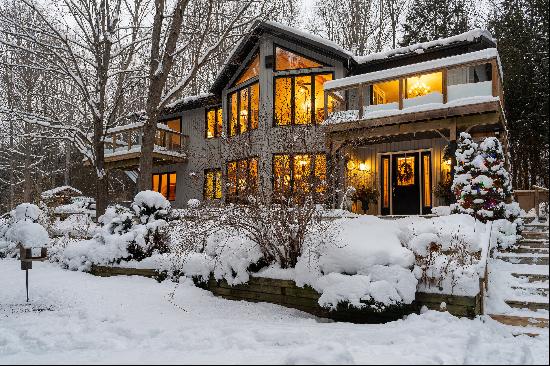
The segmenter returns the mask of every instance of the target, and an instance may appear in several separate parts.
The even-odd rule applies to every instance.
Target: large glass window
[[[205,136],[207,139],[220,137],[222,132],[222,123],[223,125],[222,116],[222,107],[214,108],[207,109],[206,116],[206,132]]]
[[[399,80],[391,80],[387,81],[373,84],[370,89],[370,105],[367,109],[367,111],[371,110],[388,109],[399,109]]]
[[[240,85],[253,78],[259,76],[260,64],[260,58],[258,53],[252,60],[248,66],[235,83],[235,85]]]
[[[258,160],[255,158],[251,158],[227,162],[227,201],[230,202],[244,203],[248,202],[249,196],[257,192],[258,184]]]
[[[205,170],[204,177],[204,187],[203,192],[205,200],[222,199],[222,176],[221,169],[209,169]]]
[[[275,70],[278,71],[299,69],[310,68],[323,67],[324,65],[318,62],[304,56],[299,55],[295,53],[276,46],[275,53]]]
[[[332,73],[303,75],[275,77],[274,104],[274,124],[281,126],[294,124],[297,125],[302,125],[314,123],[320,123],[324,117],[324,90],[323,86],[326,81],[332,80]]]
[[[442,72],[436,72],[434,73],[426,74],[409,77],[404,80],[404,92],[405,100],[402,102],[405,108],[421,104],[432,103],[443,103],[442,84]]]
[[[276,154],[273,158],[273,189],[275,197],[279,199],[283,198],[291,192],[295,193],[299,196],[304,196],[312,192],[317,201],[322,201],[326,192],[326,182],[327,162],[325,154],[298,154],[294,155],[286,154]]]
[[[152,190],[160,193],[166,198],[171,201],[175,200],[176,196],[176,184],[177,180],[176,173],[160,173],[152,175]]]
[[[228,131],[230,137],[247,132],[247,131],[258,128],[259,108],[259,85],[257,82],[230,94],[228,99],[230,106],[228,109],[230,111]]]

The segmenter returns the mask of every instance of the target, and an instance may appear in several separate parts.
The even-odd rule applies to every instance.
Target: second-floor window
[[[211,108],[207,109],[206,114],[206,121],[205,136],[207,139],[220,137],[222,133],[222,124],[223,126],[222,117],[222,110],[221,106],[216,108]]]
[[[171,173],[160,173],[152,175],[152,190],[160,193],[166,198],[171,201],[175,200],[176,196],[176,181],[177,181],[175,172]]]
[[[249,197],[257,192],[258,186],[258,158],[250,158],[227,162],[227,202],[247,203]]]
[[[258,128],[259,110],[259,83],[255,82],[229,94],[228,101],[229,106],[228,131],[230,137],[250,131]]]

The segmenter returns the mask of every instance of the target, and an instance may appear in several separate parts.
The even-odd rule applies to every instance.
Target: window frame
[[[250,184],[250,161],[255,160],[257,165],[256,189],[257,190],[259,189],[260,171],[260,166],[259,168],[260,161],[259,157],[255,155],[240,159],[226,160],[225,164],[226,182],[226,190],[225,199],[226,203],[238,203],[245,204],[247,203],[246,199],[240,198],[238,194],[238,182],[236,182],[236,187],[235,185],[236,193],[234,196],[229,193],[229,186],[231,182],[229,180],[229,164],[234,163],[236,164],[236,169],[235,173],[236,175],[236,179],[238,179],[238,166],[239,162],[246,161],[247,163],[247,174],[246,179],[247,189]]]
[[[152,190],[159,193],[162,194],[161,191],[162,181],[162,176],[166,174],[167,180],[167,195],[166,199],[172,202],[176,200],[177,196],[176,194],[177,192],[177,172],[175,171],[168,171],[170,172],[166,172],[152,173],[152,177],[151,190]],[[170,195],[170,175],[173,174],[176,176],[176,182],[174,186],[174,199],[172,200],[169,199]],[[160,176],[159,177],[159,190],[155,191],[153,185],[154,178],[152,178],[156,175]]]
[[[222,105],[215,105],[217,106],[213,106],[207,107],[205,109],[205,121],[204,138],[208,140],[210,140],[218,138],[222,136],[223,132],[223,110]],[[215,111],[215,123],[214,136],[212,137],[208,137],[208,114],[211,110]],[[218,121],[218,110],[222,110],[222,112],[221,121]],[[221,122],[221,126],[222,126],[219,132],[218,131],[217,127],[219,122]]]
[[[272,93],[273,97],[272,110],[272,127],[302,126],[319,125],[321,124],[316,122],[315,113],[315,76],[320,75],[325,75],[330,74],[333,81],[335,76],[335,70],[327,70],[325,71],[318,71],[287,74],[277,74],[273,75],[273,82]],[[305,124],[295,124],[295,77],[309,76],[311,79],[311,111],[310,122]],[[291,78],[291,102],[290,111],[291,121],[287,124],[276,124],[276,80],[281,78]],[[313,70],[311,69],[297,69],[300,70]]]
[[[308,155],[311,159],[311,163],[310,170],[312,175],[315,175],[316,160],[318,155],[323,155],[325,158],[326,171],[325,169],[326,182],[325,189],[328,190],[328,175],[330,168],[330,164],[329,153],[322,151],[316,152],[303,152],[281,153],[272,153],[271,186],[273,194],[276,194],[275,189],[275,156],[288,156],[290,164],[290,176],[289,187],[292,194],[295,188],[294,187],[295,182],[294,173],[295,168],[294,165],[294,157],[301,155]],[[321,195],[317,191],[317,186],[313,186],[313,195],[315,203],[324,203],[328,196],[326,191],[325,193],[325,197],[321,198]]]

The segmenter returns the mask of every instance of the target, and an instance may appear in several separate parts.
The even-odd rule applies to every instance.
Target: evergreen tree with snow
[[[506,218],[506,204],[512,201],[512,189],[510,176],[505,166],[505,158],[500,141],[495,137],[487,137],[479,146],[479,154],[472,160],[471,181],[471,193],[473,197],[473,208],[477,219],[484,222],[491,220],[502,219]]]
[[[456,203],[451,205],[451,211],[454,213],[461,213],[474,214],[474,197],[471,188],[472,172],[473,168],[473,159],[477,156],[478,146],[472,139],[471,135],[465,132],[462,132],[459,137],[455,154],[456,158],[456,165],[454,168],[454,176],[453,183],[451,188],[456,198]]]
[[[408,10],[405,23],[403,26],[403,37],[400,43],[401,46],[407,46],[417,43],[431,41],[440,38],[448,37],[468,31],[470,28],[469,13],[472,6],[470,0],[414,0]]]

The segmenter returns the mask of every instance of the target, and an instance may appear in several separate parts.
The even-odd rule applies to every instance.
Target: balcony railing
[[[487,49],[466,54],[460,55],[349,77],[328,82],[324,85],[325,124],[329,124],[386,117],[390,117],[394,115],[464,106],[489,102],[503,101],[500,66],[496,49]]]
[[[126,125],[109,129],[106,134],[105,151],[105,155],[116,155],[134,152],[140,152],[141,148],[143,132],[143,124],[139,123]],[[155,139],[155,152],[172,152],[180,154],[185,154],[187,149],[189,137],[169,128],[166,125],[158,123]]]

